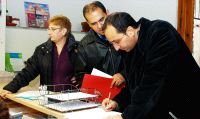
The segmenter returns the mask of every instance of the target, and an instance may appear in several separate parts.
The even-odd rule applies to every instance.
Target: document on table
[[[83,119],[108,119],[108,118],[110,119],[112,116],[121,115],[121,113],[113,111],[105,112],[102,107],[98,107],[96,108],[88,109],[86,110],[76,111],[68,113],[65,114],[65,117],[69,119],[80,119],[81,116]]]
[[[40,95],[39,91],[27,91],[19,93],[14,97],[20,98],[29,99],[29,100],[33,100],[37,99]]]
[[[56,103],[53,103],[45,105],[43,106],[50,108],[61,112],[65,112],[70,111],[83,109],[97,107],[101,104],[99,103],[91,102],[87,102],[79,100],[71,100],[73,101],[68,101]]]

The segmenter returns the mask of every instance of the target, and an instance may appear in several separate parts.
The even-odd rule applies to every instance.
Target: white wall
[[[193,55],[199,66],[200,66],[200,20],[195,19],[194,22],[194,29],[193,33],[194,31],[193,38],[194,36],[193,41]]]
[[[194,19],[193,38],[193,55],[199,66],[200,68],[200,39],[199,41],[200,37],[200,20],[198,19]],[[199,18],[200,13],[199,8],[200,10],[200,0],[195,0],[195,12],[194,10],[195,14],[194,17],[197,18]]]
[[[48,35],[46,30],[39,29],[35,29],[21,28],[7,27],[6,32],[6,52],[22,52],[23,58],[24,59],[26,59],[32,55],[34,51],[36,46],[44,42],[48,39]]]
[[[129,13],[137,20],[141,17],[145,17],[152,20],[155,19],[160,19],[168,21],[175,27],[177,27],[177,12],[178,0],[98,0],[101,1],[110,12],[121,11],[127,12]],[[13,16],[14,17],[20,18],[21,24],[22,27],[26,26],[25,14],[24,9],[24,1],[28,1],[38,3],[48,4],[49,6],[50,16],[53,16],[57,14],[62,14],[67,16],[71,19],[72,25],[72,30],[75,31],[81,31],[81,27],[80,22],[85,21],[82,14],[82,10],[83,6],[87,3],[89,3],[95,0],[7,0],[7,8],[9,12],[9,14]]]
[[[116,11],[124,11],[130,13],[137,21],[141,17],[145,17],[152,20],[155,19],[162,19],[170,22],[175,27],[177,27],[177,8],[178,0],[98,0],[103,3],[110,13]],[[20,18],[21,23],[21,26],[25,27],[26,25],[25,15],[24,8],[24,1],[47,4],[49,5],[50,15],[51,16],[53,16],[57,14],[62,14],[67,16],[71,19],[72,25],[72,30],[75,31],[80,31],[81,27],[80,22],[85,21],[82,14],[82,9],[85,4],[88,3],[92,2],[94,0],[7,0],[7,8],[9,12],[9,14],[13,16],[14,17]],[[31,56],[36,46],[46,41],[48,37],[47,35],[47,31],[43,29],[36,29],[32,28],[28,29],[28,28],[7,27],[6,32],[6,52],[22,52],[23,56],[24,61],[25,60]],[[75,36],[76,40],[80,40],[85,34],[84,33],[76,32],[72,32]]]
[[[0,71],[4,71],[5,67],[5,57],[4,59],[5,56],[5,52],[4,54],[5,50],[5,23],[6,17],[5,19],[6,11],[6,7],[5,9],[6,4],[5,0],[1,0],[0,3],[1,1],[0,7],[2,11],[2,13],[0,17]]]
[[[31,28],[27,28],[11,27],[7,27],[6,30],[6,52],[18,52],[22,53],[23,60],[27,60],[33,53],[36,47],[37,46],[42,43],[48,40],[48,35],[47,30],[43,29]],[[85,34],[85,33],[76,32],[72,32],[72,33],[77,41],[80,41]]]

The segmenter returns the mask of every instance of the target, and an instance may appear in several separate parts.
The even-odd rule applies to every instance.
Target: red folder
[[[99,95],[98,101],[100,102],[104,101],[102,100],[109,97],[109,92],[110,94],[110,99],[114,98],[121,90],[125,85],[121,85],[120,87],[116,87],[110,88],[112,80],[112,78],[108,78],[97,76],[92,75],[88,74],[85,74],[83,80],[82,84],[81,89],[92,89],[96,90],[95,93]],[[91,91],[87,93],[94,94],[94,91]]]

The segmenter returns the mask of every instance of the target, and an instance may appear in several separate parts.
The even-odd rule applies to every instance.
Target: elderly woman
[[[36,47],[34,54],[30,57],[27,61],[26,67],[22,69],[22,71],[18,73],[12,81],[3,88],[4,90],[1,91],[1,96],[4,97],[9,93],[15,93],[21,88],[28,85],[31,80],[35,79],[39,74],[40,76],[40,84],[43,85],[57,85],[70,84],[74,86],[75,87],[79,85],[74,77],[73,58],[74,60],[75,52],[74,47],[76,43],[74,37],[71,33],[71,23],[70,21],[67,17],[60,15],[52,17],[48,22],[49,24],[48,31],[49,39],[44,43]],[[60,91],[66,89],[66,87],[65,88],[61,87],[53,87],[52,90],[56,91]],[[71,88],[72,87],[67,87],[67,88]]]

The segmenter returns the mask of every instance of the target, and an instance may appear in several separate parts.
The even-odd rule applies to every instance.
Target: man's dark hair
[[[106,13],[106,8],[105,7],[101,2],[97,1],[93,1],[93,2],[85,5],[83,9],[83,15],[86,20],[87,20],[86,15],[85,17],[86,13],[88,13],[94,11],[98,8],[102,9],[103,12]]]
[[[131,17],[131,15],[125,12],[114,12],[116,13],[111,13],[113,14],[108,15],[105,21],[103,26],[103,30],[105,30],[108,25],[111,25],[116,28],[117,32],[121,33],[125,33],[127,28],[130,26],[134,27],[132,28],[136,28],[138,27],[138,23]]]

